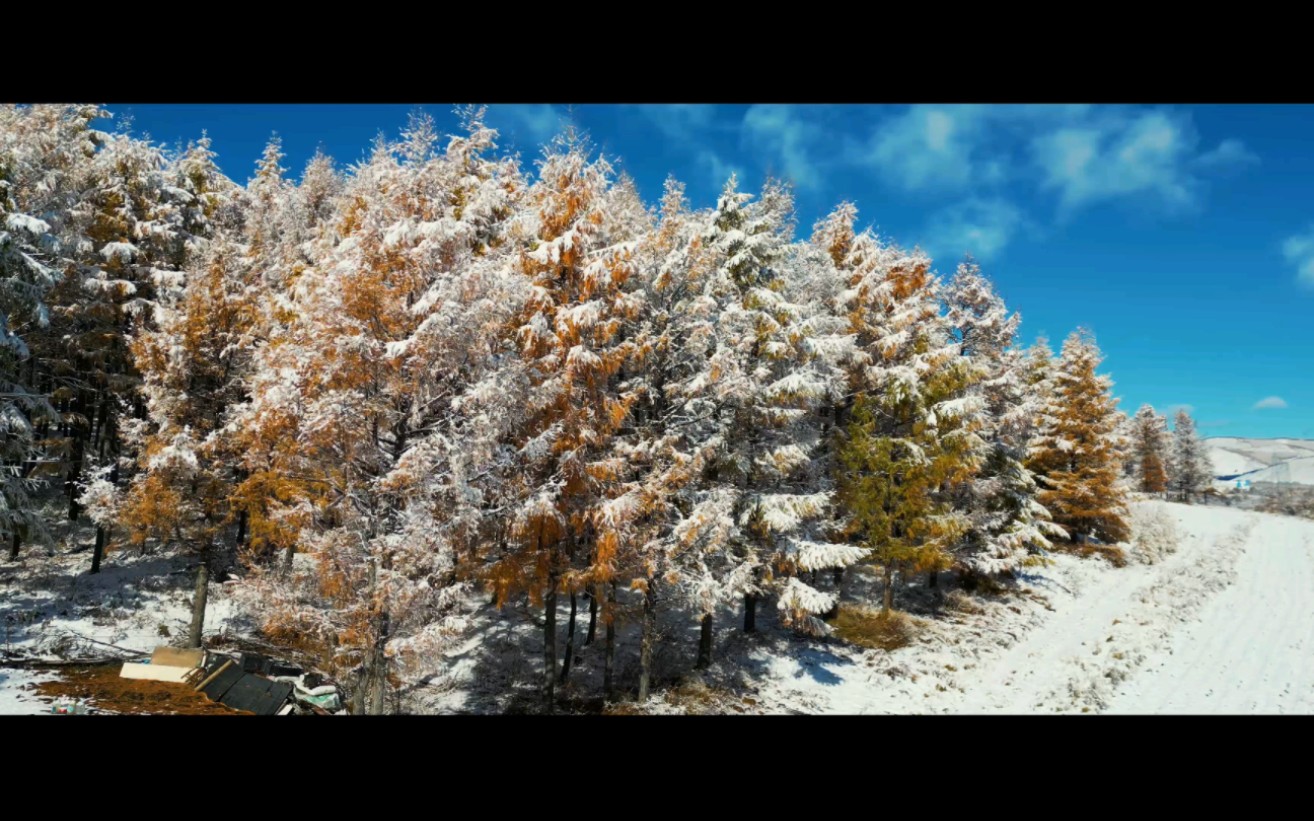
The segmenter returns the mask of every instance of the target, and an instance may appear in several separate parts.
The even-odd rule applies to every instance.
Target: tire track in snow
[[[1238,568],[1238,582],[1203,608],[1197,621],[1180,632],[1166,649],[1155,655],[1144,674],[1125,684],[1110,702],[1110,712],[1151,713],[1314,713],[1314,565],[1314,525],[1291,518],[1264,517],[1250,537]]]
[[[1193,509],[1176,513],[1183,538],[1179,550],[1157,566],[1133,566],[1101,573],[1061,606],[1054,618],[1032,631],[967,686],[960,701],[943,705],[946,711],[976,713],[1099,712],[1109,705],[1120,684],[1134,675],[1150,657],[1170,645],[1177,633],[1206,603],[1236,581],[1237,564],[1256,521],[1253,515],[1219,510]]]

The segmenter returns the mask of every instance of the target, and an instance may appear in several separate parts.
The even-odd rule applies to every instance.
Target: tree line
[[[763,605],[794,631],[825,635],[841,601],[846,569],[862,562],[880,569],[887,612],[901,575],[1010,575],[1070,542],[1126,540],[1128,490],[1193,495],[1204,486],[1198,441],[1180,415],[1172,448],[1153,409],[1120,414],[1093,335],[1074,331],[1056,356],[1044,341],[1022,347],[1018,318],[970,258],[945,280],[922,251],[905,249],[859,225],[856,207],[844,202],[798,240],[790,187],[771,179],[753,196],[730,178],[713,207],[694,209],[674,178],[651,207],[631,180],[572,131],[547,145],[532,172],[500,150],[479,108],[461,110],[462,133],[444,138],[428,116],[414,115],[398,139],[379,138],[366,158],[345,171],[319,153],[293,181],[274,138],[245,186],[222,174],[206,137],[175,150],[95,127],[108,113],[92,105],[0,107],[0,365],[4,438],[0,528],[14,558],[46,529],[41,503],[58,485],[70,520],[85,516],[97,526],[92,573],[112,546],[147,546],[194,555],[200,569],[192,642],[198,643],[209,574],[239,572],[244,599],[272,641],[311,652],[351,687],[357,711],[384,712],[390,687],[431,676],[469,625],[471,598],[543,608],[543,698],[550,707],[579,647],[603,633],[606,695],[616,697],[617,618],[640,624],[639,700],[648,698],[657,614],[690,612],[700,625],[694,667],[712,664],[718,617],[735,607],[742,631],[753,632]]]

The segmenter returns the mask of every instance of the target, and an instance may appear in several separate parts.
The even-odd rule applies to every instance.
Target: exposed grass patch
[[[888,614],[865,608],[845,605],[841,608],[837,616],[830,623],[837,637],[846,642],[871,649],[893,650],[909,645],[916,636],[916,628],[912,619],[904,613],[892,611]]]
[[[984,609],[974,596],[962,589],[953,589],[945,596],[944,603],[945,609],[954,612],[972,615],[983,613]]]
[[[1121,548],[1116,546],[1087,543],[1072,546],[1072,550],[1075,554],[1084,558],[1093,557],[1099,557],[1120,568],[1128,566],[1128,558],[1126,552]]]
[[[740,714],[752,711],[757,702],[754,698],[738,695],[727,689],[708,685],[696,679],[691,679],[669,689],[652,694],[653,701],[659,700],[669,707],[674,707],[681,713],[698,715],[703,714]],[[633,702],[620,702],[607,705],[601,712],[610,715],[635,715],[648,714],[649,710]]]

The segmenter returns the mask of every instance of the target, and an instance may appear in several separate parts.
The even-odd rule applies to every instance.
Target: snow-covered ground
[[[938,614],[917,619],[920,635],[912,645],[888,652],[799,638],[769,627],[755,636],[744,636],[729,617],[719,621],[717,662],[707,676],[709,700],[701,703],[680,688],[697,640],[693,618],[670,618],[657,642],[658,694],[647,712],[679,712],[697,709],[783,713],[1201,713],[1314,713],[1314,522],[1221,507],[1148,502],[1138,506],[1137,522],[1156,507],[1171,524],[1177,546],[1152,564],[1133,546],[1130,565],[1117,569],[1101,559],[1056,554],[1051,566],[1035,569],[1011,591],[998,595],[952,593]],[[185,630],[190,612],[190,575],[184,564],[146,556],[112,555],[96,578],[85,572],[89,557],[81,552],[27,557],[18,564],[0,564],[0,621],[6,628],[9,652],[29,656],[105,655],[115,646],[146,651]],[[444,676],[412,695],[411,708],[427,712],[500,712],[536,702],[541,639],[532,608],[519,618],[513,609],[496,618],[483,616],[466,644],[454,651]],[[0,714],[48,710],[26,688],[54,674],[0,666]],[[600,647],[584,650],[565,696],[599,692]],[[243,629],[222,584],[213,586],[206,633]],[[630,624],[621,629],[618,675],[631,679],[637,638]],[[775,621],[764,611],[764,627]]]
[[[31,670],[0,667],[0,715],[16,715],[45,713],[50,709],[49,705],[35,698],[30,690],[31,686],[54,678],[55,674],[46,670]]]
[[[766,672],[760,684],[762,708],[775,712],[888,713],[1314,712],[1314,522],[1213,507],[1166,506],[1178,530],[1179,549],[1158,563],[1115,568],[1099,560],[1063,556],[1022,583],[1022,595],[985,603],[984,612],[928,621],[922,641],[891,653],[815,647],[762,659]]]
[[[190,625],[193,576],[186,559],[116,552],[107,556],[98,575],[89,574],[90,552],[82,549],[49,553],[43,548],[26,549],[17,562],[0,560],[0,658],[80,658],[130,655],[124,650],[149,652],[159,644],[174,644]],[[51,671],[0,666],[0,714],[45,711],[49,707],[31,697],[27,686],[54,677]],[[211,584],[204,633],[209,636],[239,627],[239,618],[225,585]]]

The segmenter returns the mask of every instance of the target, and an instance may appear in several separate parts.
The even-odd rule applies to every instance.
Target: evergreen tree
[[[1052,396],[1046,403],[1030,453],[1028,465],[1040,478],[1042,489],[1038,499],[1053,515],[1055,521],[1075,539],[1092,538],[1108,543],[1123,541],[1130,535],[1126,521],[1126,500],[1121,481],[1120,440],[1117,434],[1119,419],[1109,377],[1096,372],[1103,358],[1090,332],[1081,329],[1068,337],[1063,346],[1061,357],[1052,374]]]
[[[1026,388],[1023,355],[1013,346],[1021,317],[1010,313],[976,264],[970,260],[960,265],[947,290],[948,320],[960,342],[962,354],[981,375],[972,392],[983,399],[984,408],[982,465],[957,502],[971,522],[957,560],[966,571],[991,574],[1015,570],[1036,561],[1036,553],[1050,547],[1049,537],[1064,537],[1066,532],[1052,523],[1048,510],[1036,500],[1039,489],[1030,470],[1025,465],[1027,431],[1036,411],[1038,396]]]
[[[1169,476],[1170,485],[1182,502],[1190,502],[1196,497],[1208,491],[1213,477],[1213,470],[1206,450],[1198,435],[1194,421],[1185,409],[1179,409],[1175,416],[1172,434]]]

